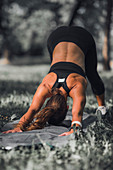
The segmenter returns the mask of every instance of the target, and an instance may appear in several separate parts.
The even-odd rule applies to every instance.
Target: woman
[[[106,110],[104,100],[104,85],[102,81],[97,72],[97,59],[96,48],[94,40],[91,34],[86,30],[84,28],[72,26],[73,27],[63,26],[53,31],[49,37],[47,43],[48,48],[50,55],[51,61],[51,65],[49,73],[45,77],[42,82],[39,86],[33,98],[32,104],[26,113],[22,117],[16,127],[12,130],[7,131],[3,133],[10,133],[26,131],[36,129],[44,128],[47,122],[51,124],[57,125],[63,121],[66,115],[67,111],[67,96],[69,96],[73,99],[72,114],[72,123],[71,128],[74,124],[78,127],[82,127],[82,121],[83,111],[86,101],[86,93],[85,95],[87,84],[86,75],[91,85],[93,92],[96,96],[99,108],[105,114]],[[60,135],[60,136],[64,136],[73,133],[73,127],[71,130]],[[51,98],[47,102],[46,106],[40,111],[41,108],[47,98]]]

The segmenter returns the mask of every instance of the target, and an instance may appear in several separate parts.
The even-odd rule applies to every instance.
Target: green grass
[[[60,148],[51,146],[45,143],[37,145],[32,144],[32,146],[19,146],[11,150],[6,150],[0,146],[0,169],[3,170],[44,170],[42,169],[51,170],[84,170],[113,170],[113,91],[112,87],[113,83],[113,79],[112,72],[110,77],[107,77],[108,73],[104,73],[102,77],[104,81],[106,89],[106,103],[109,108],[109,112],[107,116],[103,118],[100,116],[98,116],[98,121],[89,126],[87,133],[80,133],[79,137],[71,138],[71,136],[67,145]],[[12,119],[17,119],[21,117],[25,113],[29,107],[31,103],[33,95],[38,85],[38,82],[21,82],[1,80],[0,87],[0,95],[1,93],[0,101],[0,127],[1,127]],[[85,110],[88,114],[95,113],[97,106],[96,100],[91,91],[90,87],[88,85],[87,94],[87,101]],[[68,102],[71,110],[72,104],[72,100],[69,99]]]

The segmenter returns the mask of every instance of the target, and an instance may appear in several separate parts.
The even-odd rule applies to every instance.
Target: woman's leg
[[[101,78],[100,77],[97,71],[97,57],[96,46],[94,42],[92,46],[89,50],[86,56],[85,61],[85,67],[86,75],[88,79],[91,84],[91,85],[93,92],[96,96],[97,101],[99,106],[101,106],[105,105],[104,98],[104,94],[105,90],[104,85]]]

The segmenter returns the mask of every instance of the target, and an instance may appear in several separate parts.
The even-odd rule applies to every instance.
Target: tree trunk
[[[2,25],[3,19],[4,21],[3,15],[4,17],[4,4],[5,4],[4,0],[0,0],[0,34],[2,34],[4,41],[3,39],[3,44],[2,51],[0,48],[2,55],[2,59],[0,55],[0,64],[10,64],[9,58],[10,56],[10,50],[8,48],[7,36],[5,32],[6,30],[6,28]]]
[[[73,25],[73,21],[76,16],[78,11],[80,8],[83,1],[84,0],[78,0],[77,5],[75,2],[74,8],[72,12],[71,16],[69,20],[68,26],[69,26]]]
[[[103,51],[102,51],[104,59],[104,69],[106,70],[110,70],[110,30],[111,20],[112,8],[112,4],[113,6],[112,0],[107,0],[107,13],[105,25],[105,35],[104,40]]]
[[[0,59],[0,64],[4,64],[2,65],[6,64],[10,64],[9,55],[9,51],[6,47],[3,52],[3,58]]]

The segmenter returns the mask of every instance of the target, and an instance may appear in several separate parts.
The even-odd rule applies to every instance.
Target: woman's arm
[[[29,109],[28,109],[27,113],[24,114],[20,120],[19,124],[20,122],[22,125],[23,121],[25,123],[27,121],[31,122],[33,120],[34,116],[40,109],[45,101],[45,100],[48,96],[49,92],[48,89],[45,84],[41,84],[38,88],[33,98],[32,103]]]
[[[73,100],[72,113],[72,122],[75,121],[77,121],[81,122],[82,120],[83,112],[86,101],[85,89],[87,89],[82,85],[84,84],[78,83],[77,86],[72,89],[71,94],[70,94]]]
[[[19,126],[26,125],[32,121],[34,117],[34,116],[40,109],[45,101],[45,100],[49,95],[50,94],[49,89],[46,85],[47,84],[41,83],[37,89],[37,90],[33,98],[32,103],[28,110],[21,118],[17,126],[18,127],[16,127],[13,129],[2,133],[11,133],[18,132],[22,132],[21,128],[19,128]]]
[[[70,93],[69,93],[71,98],[73,99],[72,114],[72,122],[77,121],[79,121],[81,123],[82,121],[83,111],[85,104],[86,100],[86,96],[85,93],[87,84],[86,81],[82,81],[84,82],[77,82],[75,86],[71,89]],[[68,132],[66,132],[60,135],[61,136],[65,136],[70,134],[73,133],[73,129],[72,129]],[[81,126],[80,125],[76,123],[77,126]]]

